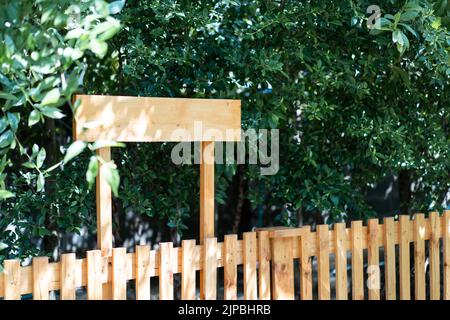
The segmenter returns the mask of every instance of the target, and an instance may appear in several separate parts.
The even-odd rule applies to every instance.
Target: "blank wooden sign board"
[[[241,100],[164,98],[91,95],[76,95],[74,101],[79,100],[79,105],[76,110],[74,118],[74,139],[87,142],[102,141],[133,142],[178,142],[201,141],[200,188],[200,244],[205,238],[214,237],[214,141],[239,141],[241,136]],[[105,179],[101,163],[96,185],[98,246],[104,256],[112,256],[112,217],[111,190]],[[103,147],[96,152],[106,161],[111,160],[111,151],[109,147]]]

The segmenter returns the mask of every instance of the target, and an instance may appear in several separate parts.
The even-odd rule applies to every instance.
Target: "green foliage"
[[[72,108],[71,97],[80,87],[87,65],[84,56],[88,49],[101,58],[105,55],[107,48],[106,40],[110,39],[120,28],[120,22],[109,15],[119,12],[124,1],[117,1],[110,4],[102,0],[76,2],[64,0],[54,1],[42,0],[38,1],[23,1],[1,2],[0,23],[2,27],[0,34],[0,95],[2,116],[0,120],[0,154],[6,164],[0,172],[1,199],[12,197],[12,193],[6,191],[4,168],[9,164],[11,152],[18,151],[21,156],[28,159],[22,166],[32,170],[29,181],[34,181],[37,192],[43,191],[46,177],[60,165],[54,164],[50,167],[43,167],[46,156],[45,149],[34,146],[30,155],[29,146],[21,144],[19,131],[25,125],[32,127],[48,118],[59,119],[66,117],[61,108],[68,102]]]
[[[7,247],[7,245],[1,242],[0,243],[0,252],[6,249]],[[1,264],[0,266],[0,272],[4,271],[3,270],[3,266]],[[3,257],[0,253],[0,260],[3,261]]]
[[[1,172],[11,171],[9,189],[4,182],[0,195],[4,198],[0,220],[1,241],[8,245],[8,254],[23,257],[36,253],[37,247],[27,240],[51,236],[55,230],[77,230],[82,226],[93,226],[94,200],[88,185],[94,184],[101,158],[83,151],[96,149],[100,145],[76,142],[66,150],[49,150],[41,145],[49,139],[45,132],[57,132],[56,146],[67,145],[70,123],[63,117],[54,129],[47,118],[59,119],[66,113],[63,107],[83,79],[85,93],[131,95],[243,99],[243,129],[280,128],[280,170],[275,176],[261,176],[258,165],[216,166],[216,199],[219,206],[219,219],[230,224],[240,200],[247,203],[247,224],[275,222],[294,225],[301,219],[319,222],[372,217],[376,214],[366,200],[367,193],[386,177],[408,176],[411,198],[403,209],[409,212],[441,210],[450,185],[450,118],[448,1],[379,1],[381,18],[374,28],[367,28],[369,1],[359,0],[345,2],[284,0],[280,1],[238,0],[202,1],[130,0],[122,10],[123,2],[119,0],[107,5],[101,1],[82,2],[80,6],[81,27],[71,26],[65,9],[71,7],[70,2],[59,2],[54,10],[54,1],[6,5],[0,14],[3,24],[9,11],[20,10],[19,27],[1,29],[1,63],[0,96],[3,114],[0,120],[0,147],[4,155],[0,163]],[[158,220],[177,233],[189,232],[188,227],[198,215],[198,166],[174,166],[170,160],[171,143],[159,144],[129,144],[114,155],[120,174],[121,186],[114,163],[107,164],[109,181],[118,197],[114,202],[114,212],[121,217],[130,212]],[[118,13],[123,29],[112,39],[120,24],[108,15]],[[24,156],[10,156],[17,148]],[[12,220],[18,225],[13,231],[8,227]],[[54,170],[63,164],[65,171]],[[226,226],[223,222],[219,228],[223,232]],[[60,14],[68,18],[60,22]]]
[[[78,235],[83,227],[87,227],[90,233],[95,234],[95,221],[92,210],[95,205],[95,193],[90,190],[85,182],[83,173],[86,169],[87,154],[83,154],[75,160],[67,165],[63,171],[54,171],[48,184],[55,192],[35,192],[28,187],[28,176],[17,173],[11,173],[11,178],[13,182],[10,186],[17,196],[2,205],[2,215],[0,221],[1,241],[7,245],[8,249],[4,251],[7,257],[11,258],[15,257],[23,259],[33,255],[41,254],[49,248],[41,248],[42,241],[64,231]]]
[[[122,178],[119,195],[119,205],[117,209],[122,216],[131,211],[143,215],[151,219],[160,220],[171,229],[176,230],[181,236],[187,229],[186,222],[191,212],[199,212],[198,202],[199,196],[199,181],[198,166],[190,165],[177,166],[172,164],[170,156],[173,143],[165,143],[161,144],[128,144],[125,151],[121,150],[115,155],[117,162],[121,164],[119,168]]]
[[[280,128],[280,170],[276,176],[260,176],[258,166],[245,165],[245,198],[250,202],[255,213],[262,210],[265,216],[277,215],[277,220],[293,225],[301,215],[305,219],[319,215],[331,221],[369,217],[376,214],[366,201],[366,193],[384,178],[404,172],[414,181],[412,202],[408,204],[408,211],[440,210],[450,183],[448,175],[450,150],[449,115],[449,30],[437,23],[440,19],[429,1],[379,1],[382,17],[376,28],[368,29],[366,10],[372,3],[368,1],[333,2],[329,1],[170,1],[136,1],[129,1],[121,14],[124,30],[112,41],[117,53],[108,60],[115,76],[111,78],[107,70],[101,74],[88,73],[91,92],[97,92],[99,87],[109,94],[220,98],[239,98],[243,100],[243,128]],[[143,156],[123,157],[119,161],[126,169],[122,171],[121,205],[146,214],[151,212],[165,218],[170,227],[184,223],[185,218],[173,208],[184,208],[195,216],[198,208],[188,204],[194,193],[184,193],[171,183],[174,172],[156,147],[143,144],[126,148]],[[236,178],[236,166],[221,168],[217,166],[219,174],[216,193],[219,204],[229,202],[230,187]],[[196,171],[185,167],[177,174],[185,189],[198,191]],[[166,208],[160,202],[169,203]]]
[[[82,87],[86,70],[95,68],[99,60],[105,56],[108,48],[106,43],[122,26],[112,15],[118,13],[124,5],[124,1],[107,2],[102,0],[41,0],[7,1],[1,0],[0,5],[0,205],[0,240],[8,245],[9,255],[23,257],[36,253],[37,248],[32,239],[54,236],[56,226],[64,230],[76,231],[86,220],[81,213],[70,223],[52,223],[55,218],[58,222],[60,211],[59,204],[72,206],[64,201],[74,198],[74,193],[86,198],[86,192],[82,187],[65,185],[56,187],[64,182],[57,180],[65,176],[56,169],[68,168],[67,162],[81,151],[72,145],[66,155],[65,161],[61,161],[64,146],[69,142],[67,126],[78,103],[71,101],[72,95]],[[85,167],[76,173],[84,177]],[[118,184],[117,178],[111,182]],[[67,213],[70,208],[62,211]],[[58,200],[62,196],[66,198]]]

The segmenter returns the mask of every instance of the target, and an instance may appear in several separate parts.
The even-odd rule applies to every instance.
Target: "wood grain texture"
[[[160,252],[159,258],[160,256],[159,263],[160,263],[159,268],[160,271],[159,276],[159,290],[160,300],[173,300],[174,296],[173,279],[172,261],[173,257],[173,242],[166,242],[160,243],[159,254]]]
[[[330,253],[329,242],[329,232],[328,225],[317,225],[317,244],[319,249],[318,256],[318,300],[330,300],[331,296],[330,291],[330,266],[329,257]]]
[[[364,300],[364,273],[363,260],[362,237],[362,221],[352,221],[351,224],[352,258],[352,300]]]
[[[367,270],[368,282],[368,294],[369,300],[380,300],[380,296],[381,280],[379,262],[379,246],[377,242],[379,235],[379,226],[378,219],[369,219],[368,222],[368,266]]]
[[[395,246],[395,233],[394,235],[395,223],[394,218],[390,217],[384,218],[384,222],[385,256],[385,276],[386,296],[386,300],[396,300],[396,269]]]
[[[305,225],[302,229],[302,236],[299,237],[300,259],[300,296],[302,300],[312,300],[313,297],[312,292],[312,256],[310,253],[310,248],[308,244],[308,240],[311,234],[310,227]]]
[[[272,276],[273,300],[294,300],[294,276],[292,252],[293,251],[292,238],[272,238]]]
[[[21,300],[21,290],[20,285],[21,281],[20,276],[20,260],[4,260],[3,265],[4,263],[4,268],[3,272],[4,278],[4,300]]]
[[[258,288],[259,292],[259,300],[271,300],[271,288],[270,261],[271,257],[269,231],[258,231],[258,259],[259,263],[258,270],[258,280],[259,284]]]
[[[410,243],[412,236],[411,232],[412,228],[412,224],[409,218],[409,215],[401,215],[399,218],[399,253],[400,285],[400,300],[411,300],[411,293],[410,284],[411,280],[410,269]]]
[[[196,240],[183,240],[182,243],[182,289],[181,296],[183,300],[195,300],[196,296],[196,273],[194,263],[195,263],[196,245]]]
[[[240,141],[241,113],[241,100],[201,99],[167,98],[114,96],[88,95],[76,95],[74,99],[79,99],[81,103],[77,109],[74,118],[74,139],[92,142],[101,140],[110,141],[136,142],[187,141]]]
[[[347,252],[345,248],[346,234],[345,223],[336,223],[334,226],[335,252],[335,258],[336,280],[336,300],[348,300],[347,271]]]
[[[112,243],[112,206],[111,189],[105,177],[106,166],[101,162],[99,162],[99,169],[96,181],[96,198],[97,220],[97,246],[101,251],[103,256],[111,256],[113,244]],[[107,147],[100,148],[95,152],[106,162],[111,161],[111,148]]]
[[[217,296],[217,238],[204,238],[203,267],[203,276],[204,294],[202,299],[207,300],[215,300]]]
[[[110,257],[112,254],[113,245],[112,226],[112,202],[111,189],[106,179],[106,166],[103,162],[99,161],[99,168],[96,180],[96,200],[97,222],[97,249],[101,250],[102,256],[105,257]],[[111,147],[104,147],[96,150],[96,154],[106,162],[111,161]],[[113,299],[111,283],[107,282],[102,285],[102,299],[107,300]],[[106,264],[101,267],[106,268],[105,273],[109,273],[108,264]]]
[[[87,300],[102,300],[103,295],[102,284],[102,268],[103,262],[102,255],[100,250],[90,250],[92,251],[87,251],[86,256],[87,281]]]
[[[244,282],[244,300],[257,300],[257,270],[256,266],[257,260],[257,249],[256,232],[245,232],[243,235],[243,248]]]
[[[414,250],[415,272],[415,300],[424,300],[426,299],[425,264],[425,236],[426,232],[424,214],[416,214],[414,221]]]
[[[223,250],[224,268],[224,300],[237,300],[237,259],[236,255],[237,249],[237,244],[238,240],[237,235],[233,234],[229,235],[225,235],[224,240]]]
[[[113,300],[126,300],[127,296],[127,281],[126,277],[127,263],[127,257],[126,248],[114,248],[112,258],[112,294]]]
[[[50,283],[49,262],[49,257],[36,257],[32,259],[33,275],[33,300],[49,300],[49,287]]]
[[[439,241],[441,232],[440,227],[440,218],[438,212],[431,212],[429,216],[430,225],[431,231],[431,238],[429,242],[430,274],[430,300],[440,300],[440,245]]]
[[[200,233],[200,244],[204,244],[204,240],[215,236],[215,225],[214,196],[215,190],[214,171],[214,142],[208,141],[206,142],[202,142],[200,146],[200,155],[201,160],[200,169],[200,227],[199,225]],[[200,296],[203,300],[205,296],[203,279],[204,281],[204,271],[200,270]]]
[[[268,271],[261,273],[264,268],[279,267],[274,261],[286,261],[279,269],[272,269],[274,277],[267,276],[266,281],[272,281],[271,285],[266,285],[266,296],[270,297],[272,284],[275,288],[274,297],[286,299],[294,297],[293,290],[294,278],[290,276],[286,277],[290,281],[276,281],[283,273],[290,274],[289,268],[293,271],[293,259],[300,258],[300,291],[302,299],[312,299],[311,258],[327,251],[335,256],[336,274],[336,299],[348,299],[348,293],[339,280],[346,260],[339,258],[351,252],[360,251],[355,244],[360,243],[360,248],[368,248],[368,271],[367,269],[369,299],[380,299],[380,286],[371,286],[374,282],[379,284],[379,271],[371,271],[370,267],[379,265],[379,246],[386,246],[382,249],[386,255],[386,277],[392,276],[399,277],[398,287],[399,292],[394,291],[395,298],[389,294],[393,286],[390,280],[384,281],[387,285],[387,299],[395,299],[398,293],[400,299],[408,299],[408,290],[403,279],[407,279],[405,269],[410,269],[408,262],[408,249],[414,241],[414,260],[415,268],[410,271],[415,278],[415,299],[423,299],[427,297],[425,282],[425,241],[429,240],[430,254],[430,273],[430,284],[436,283],[434,289],[430,291],[430,297],[448,299],[448,271],[450,228],[450,214],[448,210],[442,217],[432,212],[427,220],[422,214],[415,215],[414,221],[409,221],[408,217],[400,216],[398,224],[389,217],[382,226],[377,220],[368,220],[368,227],[363,227],[360,222],[354,222],[351,228],[345,229],[344,225],[336,224],[333,231],[323,231],[311,232],[307,226],[296,232],[302,236],[275,238],[270,239],[271,230],[258,231],[256,241],[252,233],[246,234],[243,240],[238,240],[236,235],[226,236],[224,243],[215,243],[216,248],[206,260],[204,256],[205,246],[195,245],[172,248],[166,269],[174,273],[182,273],[182,283],[194,283],[183,278],[187,275],[201,269],[206,271],[209,262],[213,263],[216,269],[223,266],[226,270],[235,270],[236,265],[243,265],[243,271],[248,261],[255,262],[259,274],[267,275]],[[104,297],[100,288],[107,283],[117,282],[115,273],[124,277],[121,281],[136,280],[136,287],[138,292],[140,274],[144,274],[145,291],[149,299],[149,283],[150,277],[161,275],[161,264],[160,250],[152,250],[147,246],[138,246],[146,249],[144,254],[137,248],[135,252],[124,255],[125,265],[122,272],[114,273],[117,263],[114,257],[102,257],[99,250],[87,254],[87,258],[77,260],[74,254],[62,254],[61,261],[49,263],[45,256],[42,264],[38,259],[30,266],[5,265],[7,272],[0,272],[0,298],[18,299],[20,295],[36,292],[35,299],[45,299],[52,290],[60,291],[61,299],[74,299],[76,288],[87,286],[89,299],[100,299]],[[225,288],[236,287],[236,271],[226,271],[225,283]],[[248,241],[257,242],[255,253],[247,251],[255,245],[247,245]],[[355,224],[360,224],[360,238],[355,238],[356,232]],[[398,269],[396,265],[395,248],[399,244]],[[444,251],[442,258],[433,258],[440,250]],[[285,239],[287,242],[277,246],[272,243]],[[236,297],[236,290],[232,289],[228,297]],[[196,289],[182,289],[182,296],[187,296],[186,292]],[[261,292],[261,277],[257,278],[260,289],[257,293]],[[442,271],[445,276],[437,275],[438,271]],[[352,265],[353,270],[361,269]],[[442,238],[443,248],[439,247]],[[394,270],[389,271],[393,264]],[[244,282],[248,282],[246,275]],[[164,263],[162,269],[164,275]]]
[[[61,300],[76,300],[76,280],[75,276],[76,268],[76,257],[75,253],[69,253],[61,255],[61,289],[60,294]]]
[[[150,263],[150,246],[146,245],[139,245],[135,247],[136,271],[136,300],[151,300],[150,289],[151,266]]]
[[[445,210],[442,218],[443,248],[443,278],[444,276],[443,283],[443,300],[450,300],[450,210]]]
[[[200,165],[200,243],[203,244],[203,239],[207,238],[214,237],[215,228],[214,227],[214,194],[215,190],[214,181],[214,142],[202,142],[201,147],[201,157],[202,161]]]

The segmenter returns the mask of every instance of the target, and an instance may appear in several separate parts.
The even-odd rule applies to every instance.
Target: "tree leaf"
[[[73,29],[69,31],[68,31],[65,37],[65,39],[77,39],[81,37],[85,32],[84,29],[80,28],[75,28],[77,29]]]
[[[107,51],[107,46],[106,42],[96,39],[92,39],[89,44],[89,46],[90,50],[100,58],[103,58]]]
[[[3,116],[5,117],[0,118],[0,133],[1,133],[8,127],[9,121],[8,122],[7,117]]]
[[[40,121],[41,114],[38,110],[34,109],[34,110],[30,112],[28,120],[28,126],[30,127],[34,125],[35,124]]]
[[[98,39],[104,41],[108,40],[114,36],[120,29],[121,27],[120,22],[115,19],[112,19],[100,24],[94,28],[93,33],[94,33],[98,35]]]
[[[44,190],[45,182],[45,178],[43,174],[44,173],[39,173],[36,184],[37,190],[39,192]]]
[[[36,158],[36,164],[37,168],[41,168],[45,160],[46,156],[46,150],[43,148],[41,148]]]
[[[7,190],[0,190],[0,200],[2,200],[16,196],[15,195],[15,194]],[[1,247],[0,249],[1,251]]]
[[[107,147],[125,147],[125,144],[120,142],[110,141],[96,141],[98,142],[94,142],[90,147],[91,150],[96,150],[100,148]]]
[[[398,29],[397,29],[393,31],[392,36],[392,41],[395,43],[400,43],[398,44],[403,45],[403,39],[401,35],[402,35],[402,32]]]
[[[14,138],[13,132],[10,130],[8,130],[1,135],[0,136],[0,148],[4,148],[10,145]]]
[[[98,160],[96,156],[91,156],[86,173],[86,179],[90,187],[93,185],[98,174]]]
[[[0,99],[11,100],[13,100],[14,101],[18,99],[17,97],[12,94],[5,92],[0,92]]]
[[[41,106],[44,106],[54,104],[54,103],[59,102],[58,101],[60,97],[60,92],[59,88],[54,88],[46,93],[44,96],[44,97],[41,102]]]
[[[109,13],[113,15],[118,13],[122,10],[123,6],[124,8],[125,0],[117,0],[119,1],[114,1],[108,4]]]
[[[32,158],[35,158],[37,155],[40,149],[38,145],[37,144],[33,144],[32,149]]]
[[[438,29],[440,28],[442,24],[441,21],[441,17],[437,17],[437,19],[436,17],[432,23],[432,27],[437,30]]]
[[[21,165],[27,168],[32,169],[36,168],[36,164],[34,162],[29,161],[25,162]]]
[[[396,66],[392,66],[394,72],[398,74],[403,83],[407,86],[411,85],[410,84],[409,74],[407,72],[400,68]]]
[[[20,119],[20,114],[18,113],[9,113],[8,111],[7,115],[9,123],[10,126],[14,133],[15,132],[17,131]]]
[[[406,30],[410,32],[416,39],[419,39],[419,36],[416,31],[409,26],[409,25],[401,23],[398,24],[402,26],[406,29]]]
[[[56,119],[60,119],[66,116],[61,112],[59,108],[53,107],[42,107],[41,110],[42,114],[50,118]]]
[[[410,45],[408,37],[402,32],[401,34],[403,45],[406,48],[404,49],[408,49]]]
[[[407,11],[401,14],[400,21],[405,22],[413,20],[419,15],[419,11],[413,10],[409,10],[411,11]]]
[[[113,193],[116,198],[118,195],[118,189],[120,181],[120,178],[116,165],[111,162],[109,162],[104,165],[104,175],[105,179],[108,183],[110,186]]]
[[[72,143],[67,150],[66,154],[64,158],[64,164],[68,163],[69,161],[80,154],[85,148],[87,144],[85,142],[78,140]]]

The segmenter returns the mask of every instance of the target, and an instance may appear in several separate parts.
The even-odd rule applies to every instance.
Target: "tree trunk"
[[[243,209],[245,197],[245,181],[244,176],[245,174],[244,169],[244,165],[240,164],[239,163],[237,167],[238,189],[238,195],[234,221],[232,231],[232,233],[237,233],[239,230],[240,224],[242,219]]]
[[[399,174],[398,179],[399,203],[400,201],[400,214],[409,214],[410,212],[411,194],[411,179],[410,172],[406,170],[402,170]]]
[[[45,216],[45,227],[49,230],[51,234],[43,238],[43,249],[46,254],[52,253],[54,259],[58,255],[57,248],[58,250],[59,240],[58,231],[57,227],[53,221],[52,216],[56,215],[55,211],[55,207],[51,202],[47,213]],[[46,118],[45,125],[45,137],[43,143],[43,147],[45,148],[47,156],[45,161],[46,165],[51,166],[57,162],[56,156],[57,152],[57,148],[55,132],[55,120],[50,118]],[[53,181],[47,180],[45,186],[45,192],[51,200],[56,191],[55,186]]]

